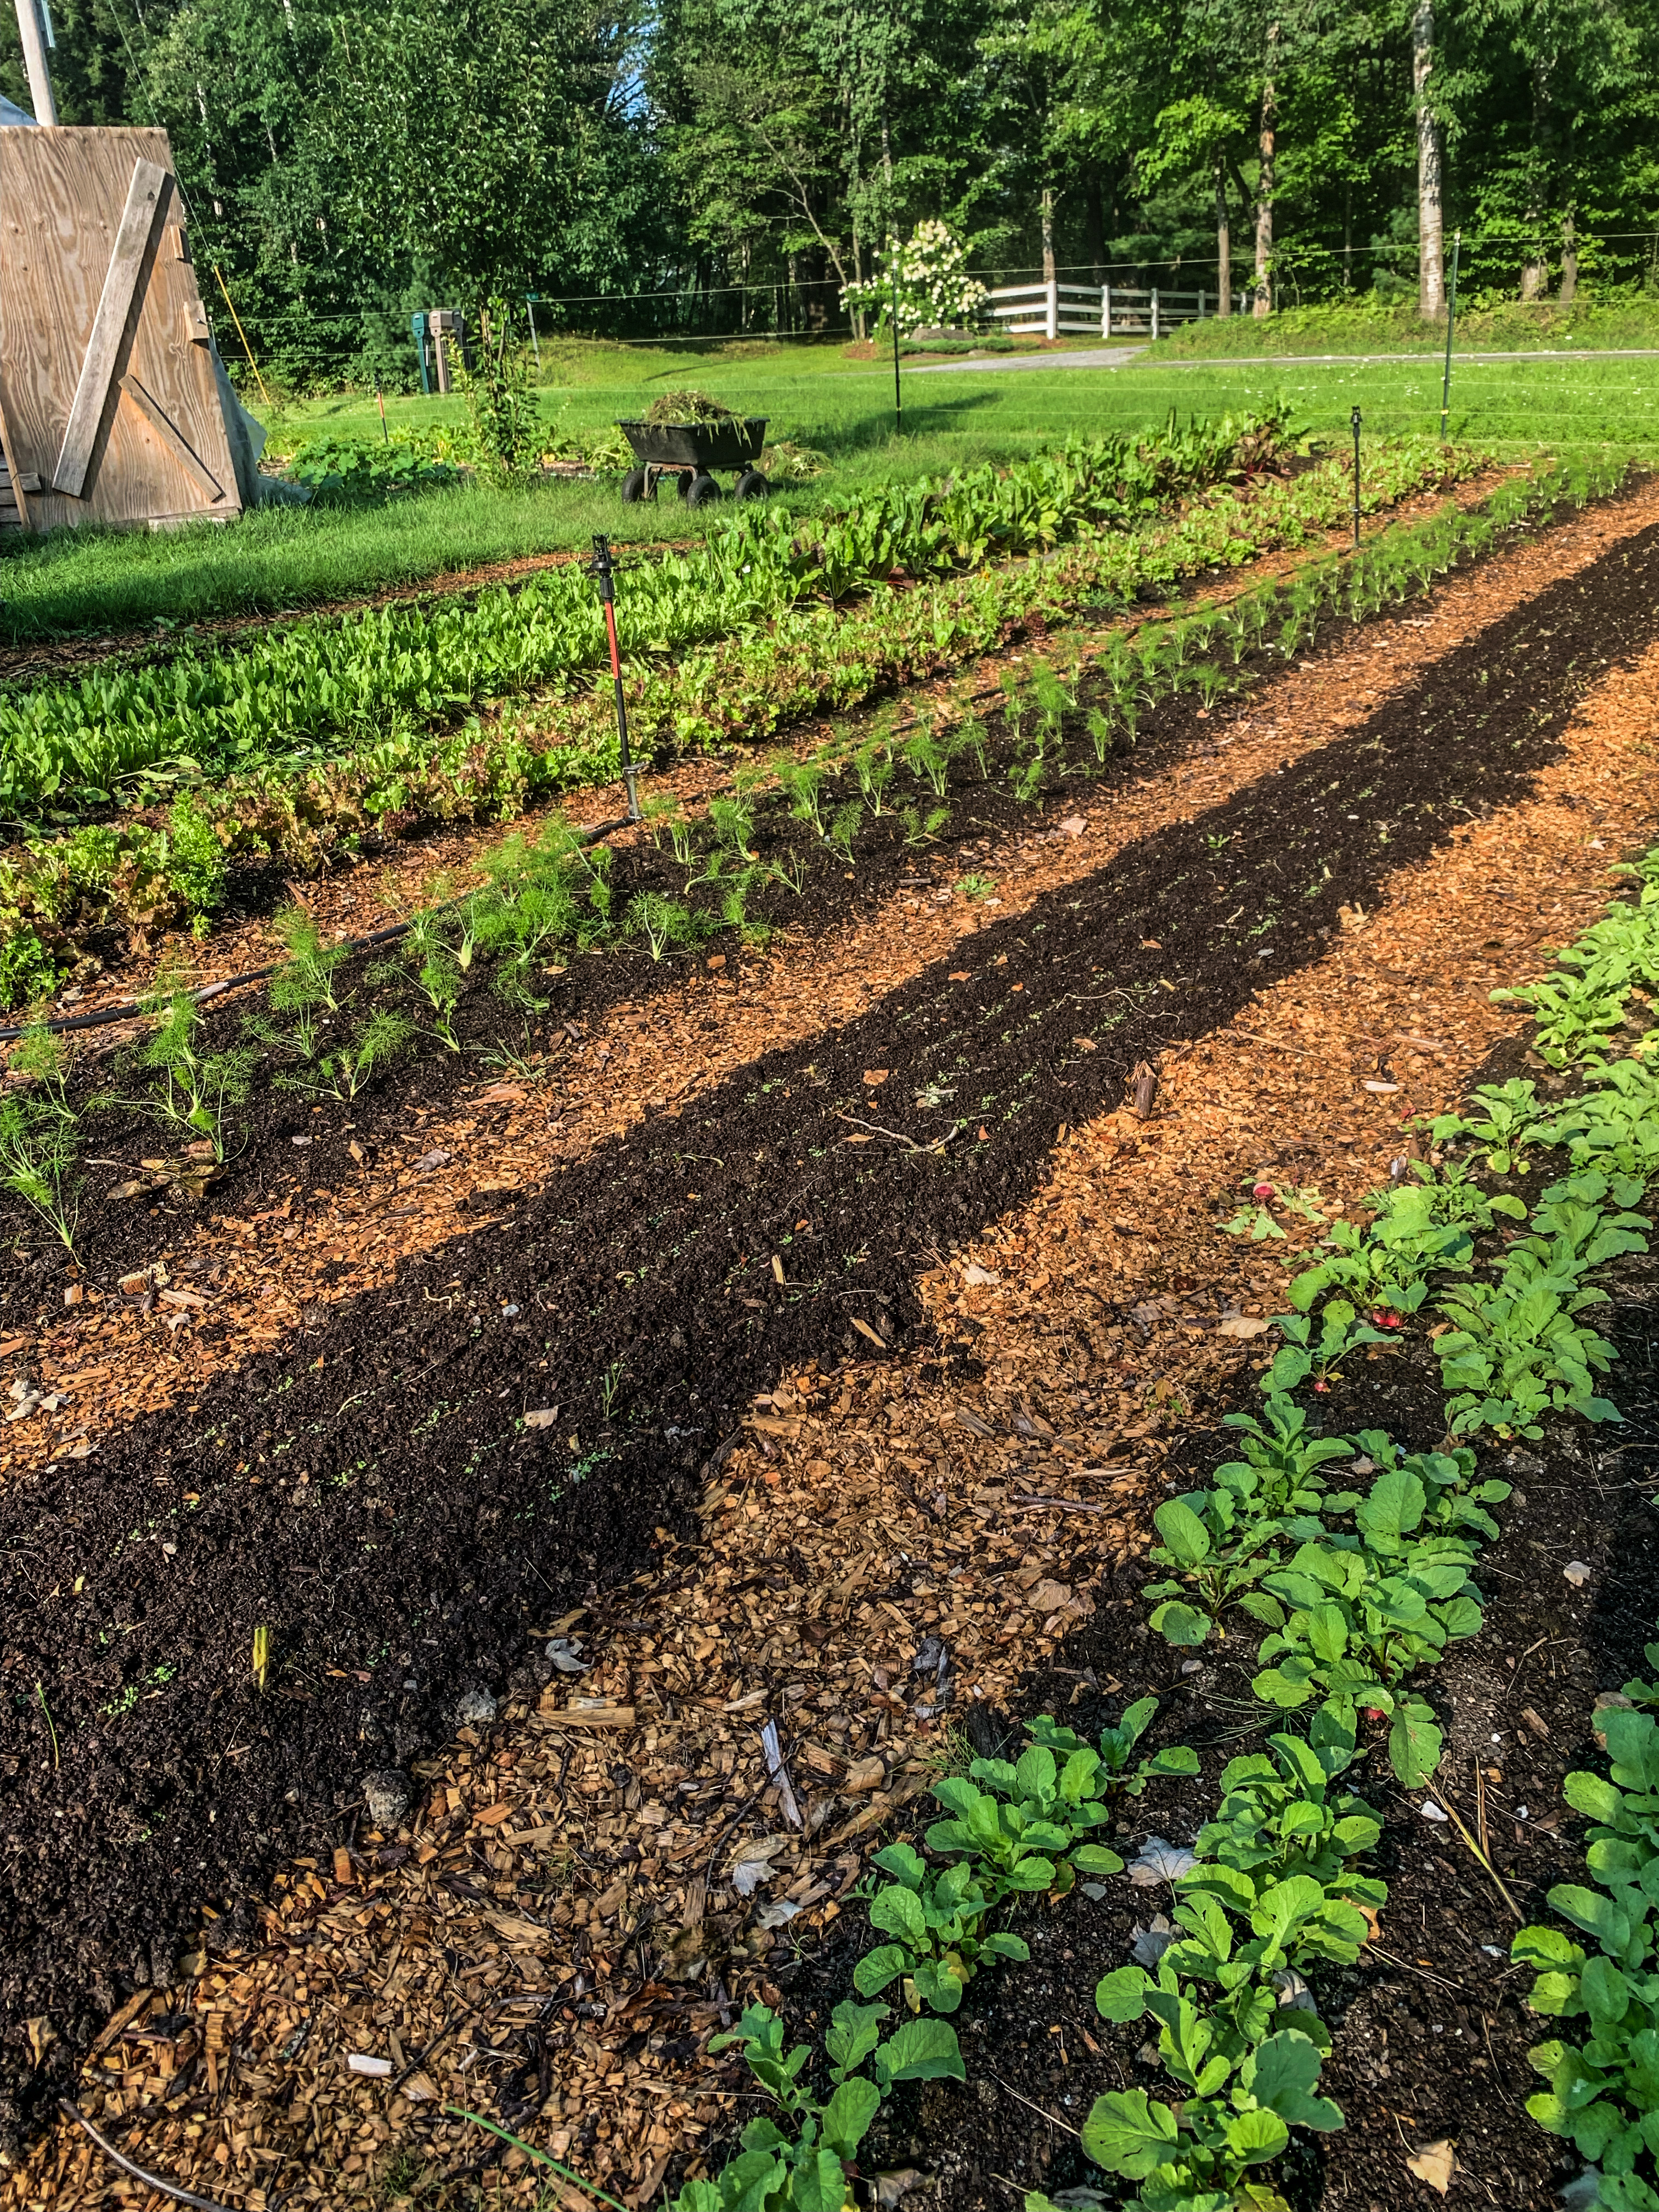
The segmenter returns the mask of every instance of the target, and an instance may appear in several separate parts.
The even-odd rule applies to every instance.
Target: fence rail
[[[1166,327],[1215,315],[1219,310],[1219,295],[1214,290],[1177,291],[1163,289],[1115,286],[1085,287],[1053,283],[996,289],[989,293],[990,313],[1013,335],[1036,335],[1053,342],[1063,335],[1113,336],[1146,332],[1156,340]],[[1242,314],[1247,295],[1241,290],[1233,295],[1232,312]]]

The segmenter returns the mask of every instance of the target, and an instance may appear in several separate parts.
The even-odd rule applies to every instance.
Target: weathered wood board
[[[241,507],[211,358],[210,333],[186,240],[184,210],[164,131],[143,129],[0,129],[0,433],[11,488],[23,489],[21,520],[31,531],[89,522],[129,524],[236,516]]]

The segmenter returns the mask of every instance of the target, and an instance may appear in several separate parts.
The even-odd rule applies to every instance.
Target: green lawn
[[[1111,375],[1119,411],[1102,417],[1113,428],[1172,404],[1204,414],[1263,405],[1276,398],[1288,403],[1300,421],[1322,437],[1346,437],[1352,407],[1359,405],[1368,433],[1437,432],[1442,389],[1442,361],[1427,354],[1415,360],[1249,362],[1225,360],[1139,362]],[[1592,355],[1567,360],[1454,359],[1449,426],[1453,434],[1490,445],[1509,459],[1544,452],[1570,453],[1609,446],[1638,452],[1659,448],[1659,397],[1653,361]]]
[[[1249,315],[1183,325],[1172,334],[1162,350],[1174,357],[1382,353],[1419,351],[1437,355],[1443,346],[1444,331],[1419,319],[1413,303],[1385,309],[1371,305],[1290,307],[1261,320]],[[1619,348],[1659,348],[1659,298],[1522,304],[1512,300],[1486,308],[1460,305],[1455,341],[1457,349],[1469,352],[1541,349],[1587,352]]]
[[[1439,364],[1431,354],[1406,362],[1182,360],[1164,348],[1120,369],[972,368],[904,373],[904,435],[895,436],[890,369],[849,361],[837,346],[728,347],[713,354],[566,341],[544,349],[548,419],[579,441],[678,385],[697,384],[740,412],[767,415],[772,436],[793,438],[828,453],[833,466],[815,483],[787,495],[804,512],[886,480],[946,473],[988,459],[1014,459],[1076,435],[1146,428],[1168,416],[1245,410],[1282,400],[1315,435],[1345,441],[1354,404],[1374,435],[1438,428]],[[675,501],[624,507],[616,482],[558,482],[520,493],[469,487],[400,500],[380,509],[264,509],[230,526],[208,525],[169,534],[65,532],[41,541],[13,540],[0,558],[0,643],[79,631],[97,634],[224,612],[295,608],[562,546],[583,545],[596,529],[621,538],[695,535],[700,524]],[[1659,445],[1659,408],[1650,362],[1590,356],[1560,361],[1459,362],[1454,377],[1452,428],[1508,453]],[[308,434],[380,435],[374,399],[349,396],[301,404],[270,424],[273,450],[289,452]],[[464,400],[389,400],[394,423],[464,418]]]

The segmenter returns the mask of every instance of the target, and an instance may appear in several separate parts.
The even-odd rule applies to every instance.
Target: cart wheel
[[[766,498],[769,490],[768,481],[759,471],[751,468],[744,471],[739,477],[736,485],[735,495],[740,501]]]
[[[687,504],[694,509],[719,501],[723,495],[718,483],[712,475],[699,472],[693,480],[686,495]]]
[[[696,479],[696,472],[689,468],[678,472],[676,479],[678,495],[682,501],[688,501]]]
[[[647,479],[647,471],[642,466],[629,471],[623,483],[621,495],[623,503],[638,503],[646,497]]]

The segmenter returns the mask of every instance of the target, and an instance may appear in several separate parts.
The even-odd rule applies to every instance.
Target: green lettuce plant
[[[1139,1796],[1152,1780],[1199,1772],[1198,1754],[1188,1746],[1170,1746],[1147,1755],[1132,1767],[1133,1752],[1158,1710],[1158,1698],[1150,1696],[1130,1703],[1116,1723],[1105,1725],[1098,1740],[1097,1767],[1089,1784],[1109,1803],[1118,1796]],[[1026,1724],[1034,1743],[1067,1757],[1091,1748],[1078,1734],[1047,1716],[1037,1717]]]
[[[1575,1771],[1563,1786],[1567,1802],[1590,1822],[1584,1842],[1591,1884],[1559,1883],[1547,1894],[1553,1911],[1595,1946],[1593,1952],[1558,1928],[1545,1924],[1524,1927],[1514,1939],[1510,1956],[1535,1973],[1528,2003],[1543,2016],[1581,2024],[1577,2039],[1552,2038],[1528,2054],[1548,2086],[1528,2099],[1527,2111],[1549,2132],[1571,2141],[1583,2157],[1599,2163],[1594,2202],[1611,2212],[1656,2212],[1659,2194],[1650,2179],[1659,2150],[1659,1723],[1650,1707],[1659,1703],[1659,1683],[1627,1684],[1638,1696],[1629,1707],[1604,1708],[1598,1718],[1610,1758],[1608,1776]],[[1650,1645],[1650,1662],[1659,1657],[1659,1645]]]
[[[712,2053],[738,2044],[752,2075],[796,2129],[793,2136],[768,2117],[752,2118],[741,2132],[739,2151],[714,2179],[688,2181],[674,2200],[673,2212],[841,2212],[849,2200],[848,2170],[885,2094],[900,2081],[965,2078],[955,2032],[945,2021],[932,2019],[907,2020],[884,2040],[880,2024],[891,2015],[887,2005],[861,2006],[848,2002],[836,2006],[824,2049],[833,2094],[821,2103],[805,2081],[811,2047],[786,2048],[782,2022],[765,2005],[750,2005],[735,2029],[710,2040]],[[868,2063],[869,2075],[856,2070]]]

